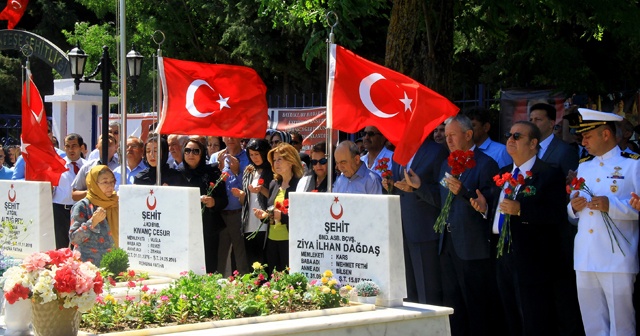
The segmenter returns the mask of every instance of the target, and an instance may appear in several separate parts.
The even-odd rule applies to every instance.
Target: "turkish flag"
[[[266,133],[268,118],[266,96],[266,87],[257,73],[251,68],[240,66],[200,63],[166,58],[159,58],[159,68],[164,96],[162,112],[159,128],[161,134],[210,135],[242,138],[263,138]]]
[[[27,5],[30,0],[7,0],[7,5],[1,13],[0,11],[0,20],[8,20],[8,29],[13,29],[17,24],[20,20],[26,10]]]
[[[21,133],[22,146],[21,150],[25,163],[25,179],[29,181],[47,181],[51,182],[52,186],[57,186],[62,173],[68,170],[66,167],[66,161],[57,154],[48,135],[47,119],[40,93],[31,78],[31,74],[27,70],[27,79],[23,85],[22,102],[22,135]],[[27,85],[29,85],[29,101],[27,98]]]
[[[394,161],[402,165],[406,165],[430,133],[446,119],[457,114],[459,108],[446,98],[404,75],[369,61],[338,45],[331,45],[329,96],[329,127],[347,132],[354,133],[367,126],[374,126],[395,146]]]

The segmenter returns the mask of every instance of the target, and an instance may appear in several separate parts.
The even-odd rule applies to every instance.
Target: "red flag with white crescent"
[[[32,80],[30,72],[27,70],[27,79],[23,85],[22,102],[22,132],[21,136],[22,144],[21,149],[25,164],[25,180],[32,181],[47,181],[51,182],[52,186],[57,186],[62,173],[67,171],[65,160],[58,155],[55,150],[52,142],[48,135],[48,128],[46,115],[41,97],[39,92]],[[27,85],[29,85],[29,101],[27,98]]]
[[[211,135],[244,138],[261,138],[265,137],[268,121],[266,94],[266,87],[260,77],[253,69],[242,66],[202,63],[165,58],[159,58],[159,69],[164,95],[162,113],[159,128],[160,134]]]
[[[22,17],[26,10],[27,5],[30,0],[7,0],[7,5],[1,13],[0,11],[0,20],[8,20],[8,29],[13,29],[18,23]]]
[[[343,131],[353,133],[367,126],[375,126],[396,148],[393,160],[402,165],[406,165],[430,133],[446,119],[457,114],[459,108],[446,98],[409,77],[369,61],[340,46],[331,45],[329,96],[330,127]]]

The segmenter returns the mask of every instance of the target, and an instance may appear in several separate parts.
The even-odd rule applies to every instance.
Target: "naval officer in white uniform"
[[[583,191],[571,193],[571,201],[567,206],[569,217],[578,218],[578,232],[575,239],[574,262],[580,307],[586,335],[635,335],[635,315],[632,300],[635,278],[638,271],[638,212],[629,203],[632,191],[640,190],[640,156],[621,152],[616,142],[614,121],[623,119],[615,114],[579,108],[579,113],[568,117],[571,127],[583,135],[582,145],[586,148],[590,155],[581,160],[577,172],[578,178],[582,177],[594,197]],[[607,213],[615,224],[608,229],[602,214]]]

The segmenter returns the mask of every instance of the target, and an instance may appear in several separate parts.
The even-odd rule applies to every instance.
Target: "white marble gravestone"
[[[119,192],[120,201],[119,220],[120,247],[129,254],[130,268],[160,275],[176,276],[185,271],[191,270],[198,274],[205,274],[204,248],[200,204],[200,194],[197,188],[157,186],[121,185]]]
[[[3,223],[12,222],[15,229],[9,230],[6,225],[2,225],[2,237],[4,253],[19,258],[23,258],[35,252],[42,252],[55,249],[55,235],[54,231],[51,186],[50,182],[20,181],[12,181],[2,180],[0,184],[0,198],[2,205],[0,212],[0,219]]]
[[[381,292],[377,299],[376,305],[391,307],[401,306],[406,295],[405,273],[399,196],[328,193],[290,193],[289,217],[290,247],[289,263],[292,272],[301,272],[311,279],[319,279],[325,270],[331,270],[342,285],[350,284],[353,286],[362,280],[372,280],[381,287]]]

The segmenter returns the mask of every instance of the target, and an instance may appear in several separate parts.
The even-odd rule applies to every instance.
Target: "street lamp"
[[[68,54],[71,67],[71,74],[74,79],[76,90],[79,90],[79,86],[82,80],[85,82],[98,82],[102,91],[102,126],[101,131],[102,135],[102,146],[101,161],[103,165],[108,165],[108,144],[109,104],[109,92],[112,86],[111,75],[117,73],[111,61],[107,46],[103,46],[103,53],[99,63],[93,73],[88,76],[84,77],[84,70],[88,56],[77,44]],[[132,80],[134,86],[140,74],[142,57],[139,53],[132,49],[127,56],[127,62],[129,65],[129,74]],[[101,72],[101,81],[90,80]]]
[[[128,52],[126,56],[129,75],[131,79],[132,84],[135,90],[137,80],[140,76],[141,72],[141,68],[143,57],[140,53],[135,50],[132,44],[132,49]]]

